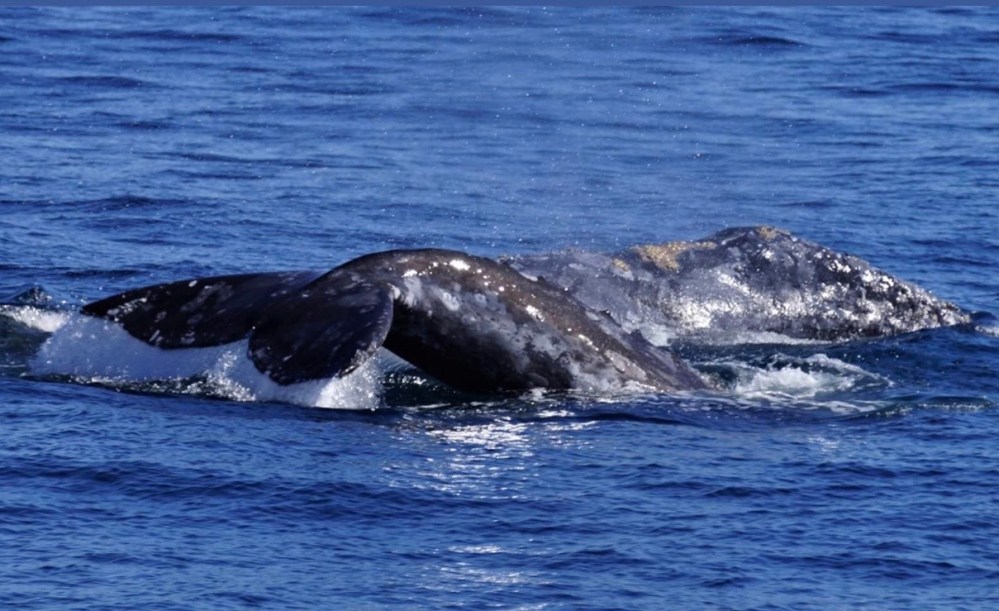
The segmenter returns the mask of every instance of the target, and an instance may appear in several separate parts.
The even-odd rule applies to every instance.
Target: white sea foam
[[[999,326],[993,326],[979,325],[974,328],[979,333],[993,337],[999,337]]]
[[[825,344],[829,343],[828,341],[803,338],[797,338],[778,333],[765,331],[741,331],[730,334],[723,339],[719,337],[713,344],[718,345],[811,345]]]
[[[179,381],[197,378],[208,381],[210,393],[241,401],[276,401],[329,408],[372,409],[379,405],[381,394],[381,374],[377,362],[371,360],[344,377],[312,381],[284,386],[277,384],[259,372],[247,356],[247,340],[214,347],[172,350],[155,348],[131,336],[118,325],[102,319],[80,315],[72,315],[60,325],[40,349],[31,363],[31,371],[38,375],[65,375],[96,382],[117,385],[139,384],[157,381]]]
[[[891,382],[882,376],[869,372],[858,366],[823,354],[817,354],[806,358],[779,357],[772,360],[766,365],[761,367],[739,362],[725,363],[736,371],[737,378],[732,390],[737,396],[752,399],[805,400],[855,391],[873,386],[890,386]]]
[[[815,345],[828,344],[828,341],[793,337],[775,332],[763,331],[735,331],[728,329],[721,331],[709,328],[703,329],[684,329],[673,326],[646,321],[624,323],[625,330],[631,332],[636,330],[648,341],[655,346],[667,348],[681,340],[695,340],[698,344],[714,346],[745,345]]]
[[[70,314],[66,312],[45,309],[32,306],[21,305],[17,306],[6,305],[0,307],[0,313],[32,329],[46,333],[53,333],[61,327],[69,318]]]
[[[648,322],[635,325],[630,325],[626,326],[626,330],[630,332],[636,330],[650,343],[658,347],[668,348],[677,338],[679,334],[676,328],[654,323]]]

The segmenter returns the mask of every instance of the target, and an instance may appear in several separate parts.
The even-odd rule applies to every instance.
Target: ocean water
[[[581,9],[63,9],[0,9],[0,561],[0,606],[19,609],[129,608],[181,609],[433,607],[692,609],[979,609],[999,606],[999,220],[999,12],[994,9],[807,8]],[[134,383],[115,375],[59,376],[31,364],[42,344],[83,303],[135,286],[194,276],[268,270],[331,268],[360,254],[396,247],[449,247],[489,256],[576,248],[606,252],[641,243],[694,238],[746,224],[771,224],[870,261],[975,313],[969,325],[851,343],[802,343],[773,338],[686,350],[693,365],[725,382],[719,393],[614,397],[543,394],[500,398],[459,394],[391,363],[375,362],[347,385],[287,395],[235,383],[228,363],[205,378]],[[65,358],[126,355],[129,346],[96,338]]]

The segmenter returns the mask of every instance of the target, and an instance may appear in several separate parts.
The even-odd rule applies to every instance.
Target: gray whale
[[[707,388],[703,379],[677,356],[638,333],[658,324],[680,339],[766,331],[793,338],[837,340],[886,335],[967,322],[969,314],[918,287],[879,270],[864,261],[766,226],[725,230],[698,241],[643,245],[612,255],[576,251],[493,260],[455,251],[433,249],[388,251],[363,256],[324,273],[311,271],[275,272],[190,279],[131,290],[83,306],[82,314],[111,320],[142,341],[165,350],[216,346],[247,339],[249,356],[258,370],[282,385],[346,375],[383,347],[454,388],[478,391],[519,391],[534,388],[604,391],[629,386],[664,392]]]
[[[508,266],[489,259],[447,250],[384,251],[355,259],[322,275],[310,272],[265,273],[194,279],[131,290],[84,306],[81,313],[114,321],[135,337],[164,350],[220,345],[249,338],[248,354],[257,369],[281,385],[345,375],[361,364],[381,346],[454,388],[477,391],[519,391],[535,388],[601,391],[634,385],[641,389],[664,392],[706,388],[705,382],[681,359],[650,344],[638,334],[625,334],[611,318],[586,308],[556,285],[528,278]]]
[[[867,337],[880,337],[970,322],[970,314],[917,286],[878,269],[862,259],[836,251],[770,226],[729,228],[699,240],[640,245],[619,253],[607,254],[572,251],[544,255],[507,258],[508,263],[526,275],[542,277],[562,287],[591,309],[609,312],[622,327],[631,330],[659,325],[674,337],[689,339],[722,339],[732,343],[748,333],[769,333],[804,340],[841,341]]]

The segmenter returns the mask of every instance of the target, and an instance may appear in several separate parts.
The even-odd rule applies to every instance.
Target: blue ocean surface
[[[801,8],[640,9],[116,8],[0,9],[0,485],[0,608],[287,609],[405,607],[555,609],[982,609],[999,607],[999,15],[995,8]],[[83,303],[141,285],[199,276],[285,269],[329,269],[361,254],[393,248],[447,247],[489,257],[577,249],[610,253],[637,244],[699,238],[727,227],[767,223],[866,260],[972,312],[972,323],[884,338],[832,343],[781,341],[713,346],[683,353],[701,371],[727,367],[727,385],[717,393],[618,397],[535,394],[500,398],[455,392],[413,373],[376,370],[365,386],[319,404],[249,394],[206,380],[130,384],[122,380],[37,374],[31,362],[46,337]]]

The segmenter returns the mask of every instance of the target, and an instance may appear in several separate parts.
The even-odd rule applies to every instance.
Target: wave
[[[719,40],[719,44],[735,46],[787,47],[804,47],[805,43],[792,39],[776,36],[747,34],[747,35],[725,37]]]
[[[690,37],[689,41],[701,44],[723,47],[753,47],[771,50],[804,48],[810,46],[806,42],[783,36],[764,34],[741,30],[730,30],[714,35],[706,35]]]
[[[129,89],[142,87],[145,88],[158,86],[149,81],[130,77],[126,77],[114,75],[73,75],[75,76],[55,77],[56,81],[61,83],[85,87],[116,89]]]
[[[107,31],[102,33],[105,37],[120,39],[129,39],[191,43],[224,44],[242,41],[245,37],[240,35],[217,32],[188,31],[169,29],[158,29],[156,30],[139,30]]]

